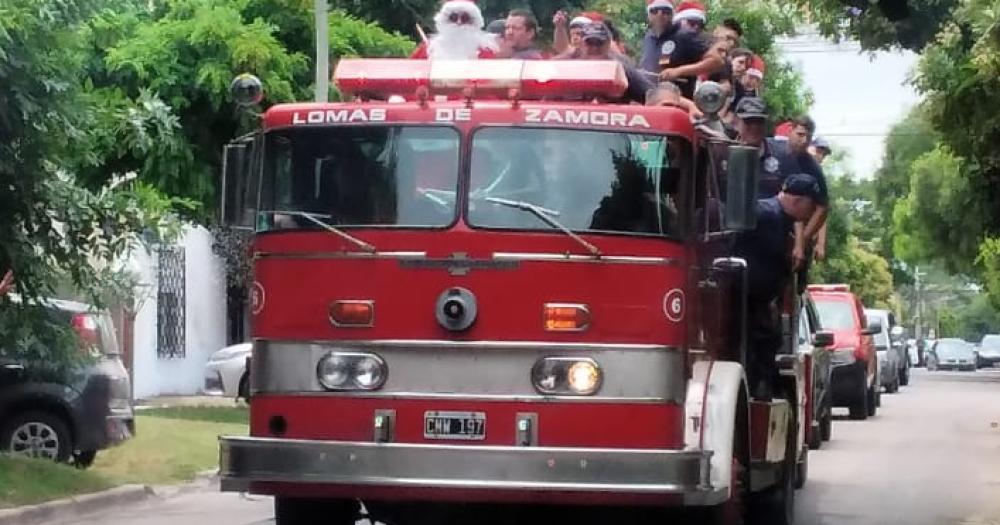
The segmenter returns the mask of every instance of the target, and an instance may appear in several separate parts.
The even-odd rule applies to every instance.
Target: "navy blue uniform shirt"
[[[779,295],[791,268],[789,257],[790,236],[793,231],[794,220],[783,211],[777,197],[757,200],[757,225],[755,229],[741,233],[737,236],[734,248],[735,256],[744,258],[748,264],[749,293],[751,300],[770,301]]]
[[[648,72],[657,74],[661,71],[660,60],[665,43],[673,38],[675,31],[675,26],[671,25],[660,35],[655,35],[652,30],[648,30],[643,40],[643,48],[639,66],[640,69]]]
[[[705,34],[701,32],[686,30],[676,30],[672,39],[666,41],[661,50],[665,64],[664,68],[668,69],[698,63],[710,48],[710,42]],[[693,76],[679,77],[676,82],[684,97],[693,99],[697,78]]]
[[[820,205],[827,206],[829,201],[827,185],[822,168],[807,151],[796,155],[789,150],[787,140],[777,140],[769,137],[766,141],[771,154],[778,160],[781,182],[790,174],[803,173],[813,176],[818,182],[820,189],[820,196],[815,202]],[[775,195],[780,191],[780,183],[771,195],[760,195],[761,197]],[[762,175],[761,180],[765,179]]]

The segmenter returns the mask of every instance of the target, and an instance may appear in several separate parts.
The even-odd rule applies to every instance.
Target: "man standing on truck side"
[[[807,283],[807,274],[815,240],[821,228],[825,225],[829,203],[826,180],[822,169],[813,157],[809,154],[808,149],[815,131],[815,122],[809,116],[801,116],[791,120],[787,140],[783,141],[768,140],[779,162],[781,172],[785,174],[796,173],[805,173],[815,177],[821,190],[816,203],[816,209],[812,217],[802,225],[797,226],[795,245],[793,251],[793,267],[801,272],[799,285],[803,290]]]
[[[758,198],[772,197],[779,192],[784,178],[780,170],[780,162],[774,155],[772,142],[765,139],[766,128],[768,115],[766,105],[762,99],[754,97],[744,97],[736,107],[735,116],[735,121],[738,140],[741,145],[760,148],[760,163],[758,171]]]
[[[757,224],[754,229],[742,233],[736,238],[733,255],[746,259],[748,272],[748,297],[747,301],[748,331],[747,374],[752,396],[756,399],[769,400],[773,397],[773,377],[776,373],[775,357],[782,340],[775,303],[782,294],[793,269],[788,254],[788,247],[795,225],[811,217],[816,207],[816,201],[820,195],[819,183],[809,174],[793,174],[786,178],[778,195],[758,200],[756,212]]]

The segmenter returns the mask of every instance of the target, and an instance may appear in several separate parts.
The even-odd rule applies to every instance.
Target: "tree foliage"
[[[39,297],[50,296],[60,283],[68,280],[79,294],[98,304],[106,296],[108,282],[117,282],[121,272],[113,265],[147,233],[157,234],[175,202],[142,185],[129,182],[124,177],[93,191],[80,186],[68,168],[95,161],[94,157],[80,156],[79,144],[87,141],[95,111],[84,92],[82,75],[87,59],[79,28],[98,9],[94,2],[78,1],[8,0],[0,10],[0,187],[5,188],[0,194],[0,273],[13,268],[20,300],[0,296],[0,354],[25,357],[64,372],[78,359],[68,326],[55,324],[33,305]]]
[[[858,41],[865,50],[882,50],[899,47],[919,52],[932,41],[940,29],[950,18],[953,8],[959,4],[959,0],[906,0],[909,15],[899,20],[890,20],[877,2],[870,2],[866,0],[794,0],[794,4],[808,11],[810,15],[810,21],[814,23],[823,35],[837,40],[850,39]]]

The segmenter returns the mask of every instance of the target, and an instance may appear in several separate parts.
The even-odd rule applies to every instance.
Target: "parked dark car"
[[[987,334],[982,339],[978,346],[977,359],[977,366],[981,368],[994,366],[1000,362],[1000,335],[996,334]]]
[[[811,449],[819,449],[823,441],[830,441],[832,432],[832,410],[833,409],[831,351],[827,349],[834,344],[834,333],[822,331],[815,305],[807,294],[802,304],[799,320],[798,352],[807,358],[806,382],[810,391],[806,400],[807,412],[810,416],[810,424],[806,429],[806,441]]]
[[[73,327],[79,337],[81,351],[91,354],[92,360],[72,372],[66,380],[58,381],[37,373],[41,364],[5,357],[0,350],[0,451],[15,453],[73,463],[80,467],[87,467],[92,463],[98,451],[128,439],[135,434],[134,418],[129,378],[122,362],[110,316],[82,303],[47,299],[41,306],[57,320]]]

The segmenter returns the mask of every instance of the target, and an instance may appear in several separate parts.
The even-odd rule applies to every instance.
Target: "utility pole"
[[[316,102],[327,102],[329,93],[329,31],[328,16],[329,6],[327,0],[315,0],[315,21],[316,51],[315,63],[316,67],[315,88],[314,97]]]
[[[922,336],[923,314],[921,283],[920,277],[927,274],[922,274],[917,266],[914,272],[915,284],[916,308],[915,339],[920,342]]]

